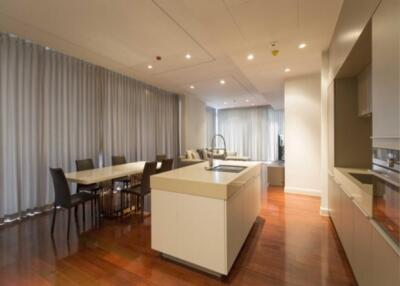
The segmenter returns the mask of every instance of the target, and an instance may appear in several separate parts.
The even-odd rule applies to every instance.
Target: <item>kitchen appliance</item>
[[[372,170],[375,176],[374,176],[372,181],[373,187],[373,218],[378,224],[393,240],[400,247],[400,151],[380,148],[373,148],[373,161]]]

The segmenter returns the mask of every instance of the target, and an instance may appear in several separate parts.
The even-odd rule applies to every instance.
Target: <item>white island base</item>
[[[152,248],[162,253],[163,256],[216,275],[228,275],[230,270],[256,219],[260,208],[260,164],[251,162],[225,162],[221,164],[248,166],[240,173],[213,172],[204,170],[205,164],[199,164],[179,169],[152,177],[151,181],[152,189],[151,201],[152,205],[151,226],[152,234],[151,238]],[[188,179],[192,173],[192,179]]]

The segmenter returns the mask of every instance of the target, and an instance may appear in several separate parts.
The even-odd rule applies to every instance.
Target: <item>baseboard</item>
[[[329,211],[329,209],[327,208],[320,207],[320,214],[321,216],[325,216],[329,217],[330,216]]]
[[[296,194],[306,195],[311,196],[315,196],[319,197],[321,196],[321,192],[319,190],[311,189],[301,188],[289,187],[285,187],[284,189],[285,193]]]

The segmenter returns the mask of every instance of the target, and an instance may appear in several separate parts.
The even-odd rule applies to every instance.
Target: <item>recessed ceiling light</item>
[[[253,103],[250,105],[254,106],[256,104]]]
[[[147,67],[148,69],[152,69],[153,68],[152,65],[148,65]]]
[[[300,49],[302,49],[306,47],[307,46],[306,43],[300,43],[298,47]]]
[[[247,60],[253,60],[254,58],[254,54],[251,54],[247,55]]]
[[[228,104],[226,103],[228,102],[224,102],[224,105]]]
[[[286,72],[286,73],[291,71],[291,69],[289,68],[287,68],[283,71],[285,72]]]
[[[186,54],[185,57],[187,59],[191,59],[191,55],[190,54]]]
[[[221,85],[224,85],[225,84],[225,80],[221,79],[220,82]]]
[[[245,102],[249,102],[249,99],[246,99]]]
[[[192,85],[190,85],[190,89],[194,89],[195,87]]]

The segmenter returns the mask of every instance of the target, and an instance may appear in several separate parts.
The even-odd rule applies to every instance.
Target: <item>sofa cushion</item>
[[[187,158],[190,159],[200,159],[200,157],[198,153],[196,151],[192,150],[187,150],[186,155],[187,153]]]

